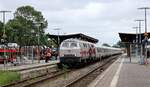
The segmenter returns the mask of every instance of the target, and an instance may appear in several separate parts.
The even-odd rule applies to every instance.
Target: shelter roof
[[[77,33],[79,34],[75,34],[63,35],[54,35],[48,34],[46,35],[50,38],[55,38],[53,39],[57,40],[59,36],[60,42],[60,44],[63,40],[71,38],[75,38],[83,40],[94,43],[97,43],[98,41],[99,40],[94,38],[81,33]]]
[[[122,42],[129,43],[135,43],[136,41],[136,34],[134,33],[119,33],[119,37],[120,37]],[[140,40],[139,38],[140,36],[141,35],[141,41],[144,40],[144,33],[141,33],[141,34],[137,34],[138,40],[138,44]],[[148,40],[150,36],[150,32],[148,32]]]

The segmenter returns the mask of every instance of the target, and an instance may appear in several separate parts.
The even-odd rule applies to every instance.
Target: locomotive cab
[[[80,46],[78,41],[73,39],[70,39],[63,41],[60,46],[60,59],[61,63],[69,64],[70,63],[80,62],[80,55],[79,50],[80,52]]]

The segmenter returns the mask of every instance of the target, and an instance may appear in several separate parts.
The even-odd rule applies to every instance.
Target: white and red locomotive
[[[89,42],[77,39],[67,39],[63,41],[60,46],[60,63],[70,65],[68,66],[73,65],[84,64],[90,62],[96,61],[97,60],[101,60],[103,58],[113,55],[120,54],[122,51],[120,49],[108,47],[96,47],[94,43]]]

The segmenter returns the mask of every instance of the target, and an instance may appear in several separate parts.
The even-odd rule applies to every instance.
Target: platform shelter
[[[62,35],[57,35],[47,34],[47,36],[51,39],[57,44],[61,44],[62,41],[70,38],[77,38],[78,39],[87,41],[93,43],[97,43],[98,41],[99,40],[94,38],[81,33],[76,33],[78,34],[74,34]]]
[[[142,44],[143,47],[144,47],[145,40],[144,39],[145,37],[144,37],[144,33],[141,33],[141,34],[135,34],[135,33],[119,33],[119,37],[120,37],[122,43],[125,43],[126,46],[126,49],[127,49],[127,54],[129,57],[131,56],[131,52],[130,52],[131,50],[130,50],[132,45],[136,45],[137,44],[138,46],[141,44]],[[149,35],[147,37],[148,37],[148,40],[150,38],[150,32],[147,33]],[[143,53],[144,53],[144,49],[143,49]],[[141,37],[141,39],[140,38]],[[140,41],[140,40],[142,40]],[[141,42],[141,43],[140,42]]]

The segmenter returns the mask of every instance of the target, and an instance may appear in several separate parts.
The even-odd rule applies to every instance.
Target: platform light
[[[144,10],[145,12],[145,33],[147,33],[147,9],[150,9],[150,7],[142,7],[137,9]],[[145,57],[147,63],[147,42],[148,38],[145,34]]]
[[[58,39],[57,37],[58,46],[57,46],[58,58],[59,60],[59,48],[60,42],[59,31],[62,29],[58,28],[53,28],[55,29],[52,29],[57,31]]]
[[[139,19],[134,21],[139,22],[138,26],[139,25],[138,29],[139,27],[139,34],[140,34],[139,38],[140,50],[140,64],[144,64],[144,60],[142,56],[142,42],[141,33],[142,35],[141,30],[141,22],[145,20],[143,20]]]

